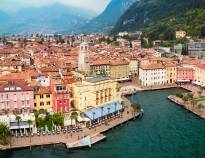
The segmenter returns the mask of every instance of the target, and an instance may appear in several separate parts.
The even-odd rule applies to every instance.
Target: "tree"
[[[31,134],[31,128],[30,127],[33,122],[33,121],[29,119],[30,120],[27,120],[28,125],[29,123],[29,131]]]
[[[176,96],[180,98],[183,98],[183,94],[178,92],[177,94],[176,92]]]
[[[27,120],[28,125],[29,123],[29,131],[30,143],[31,145],[31,128],[30,127],[33,122],[33,121],[29,119],[30,120]]]
[[[191,99],[193,99],[193,93],[188,93],[187,96]]]
[[[182,97],[182,99],[184,102],[188,101],[189,97],[186,95]]]
[[[0,123],[0,144],[4,145],[8,143],[8,140],[11,136],[11,132],[9,128],[6,124],[2,123]]]
[[[133,109],[133,114],[135,119],[136,113],[142,112],[141,111],[141,105],[137,103],[132,103],[131,105]]]
[[[52,117],[53,123],[58,126],[61,126],[61,128],[64,124],[64,115],[61,113],[55,113]]]
[[[20,132],[20,125],[21,117],[17,115],[16,118],[16,119],[19,129]]]
[[[201,38],[205,37],[205,25],[202,25],[201,28],[201,36],[200,34]]]

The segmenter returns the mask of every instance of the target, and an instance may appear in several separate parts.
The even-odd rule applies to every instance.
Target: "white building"
[[[17,115],[21,118],[19,122],[19,124],[16,119],[16,115],[12,114],[4,115],[0,115],[0,122],[6,124],[10,129],[13,133],[18,133],[16,132],[24,133],[29,132],[29,127],[33,133],[35,130],[34,131],[35,123],[35,117],[34,113],[29,113],[31,114],[25,114]],[[33,123],[29,125],[28,122],[28,120],[31,120],[32,122]]]
[[[83,73],[89,74],[90,70],[89,55],[89,46],[86,42],[82,42],[84,43],[81,43],[79,52],[78,63],[78,70],[81,72],[85,72]]]
[[[149,65],[144,65],[140,66],[139,71],[139,79],[141,83],[142,86],[155,86],[162,85],[166,83],[166,71],[165,67],[161,64],[151,64]]]

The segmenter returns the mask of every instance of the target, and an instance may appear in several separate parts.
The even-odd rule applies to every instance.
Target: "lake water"
[[[174,94],[180,89],[169,89],[167,90],[149,91],[136,94],[131,99],[141,104],[144,111],[144,117],[137,119],[106,133],[107,137],[106,141],[97,144],[88,149],[69,151],[62,147],[47,147],[43,149],[38,148],[30,150],[26,149],[2,152],[0,152],[0,158],[205,158],[205,120],[199,118],[166,99],[169,94]]]

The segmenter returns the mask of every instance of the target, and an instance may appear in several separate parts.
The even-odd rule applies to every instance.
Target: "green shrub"
[[[176,93],[176,96],[180,98],[183,98],[183,94],[181,93]]]

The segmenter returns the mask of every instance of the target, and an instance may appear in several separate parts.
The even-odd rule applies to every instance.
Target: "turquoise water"
[[[85,149],[72,151],[68,151],[62,147],[49,147],[42,149],[34,149],[30,151],[26,149],[13,151],[0,152],[0,158],[205,158],[205,121],[196,117],[196,116],[173,103],[167,100],[167,95],[176,93],[177,89],[168,89],[170,90],[153,91],[138,93],[131,99],[135,100],[141,104],[144,110],[145,114],[143,118],[134,120],[107,133],[107,141],[101,142],[97,144],[90,149]]]

